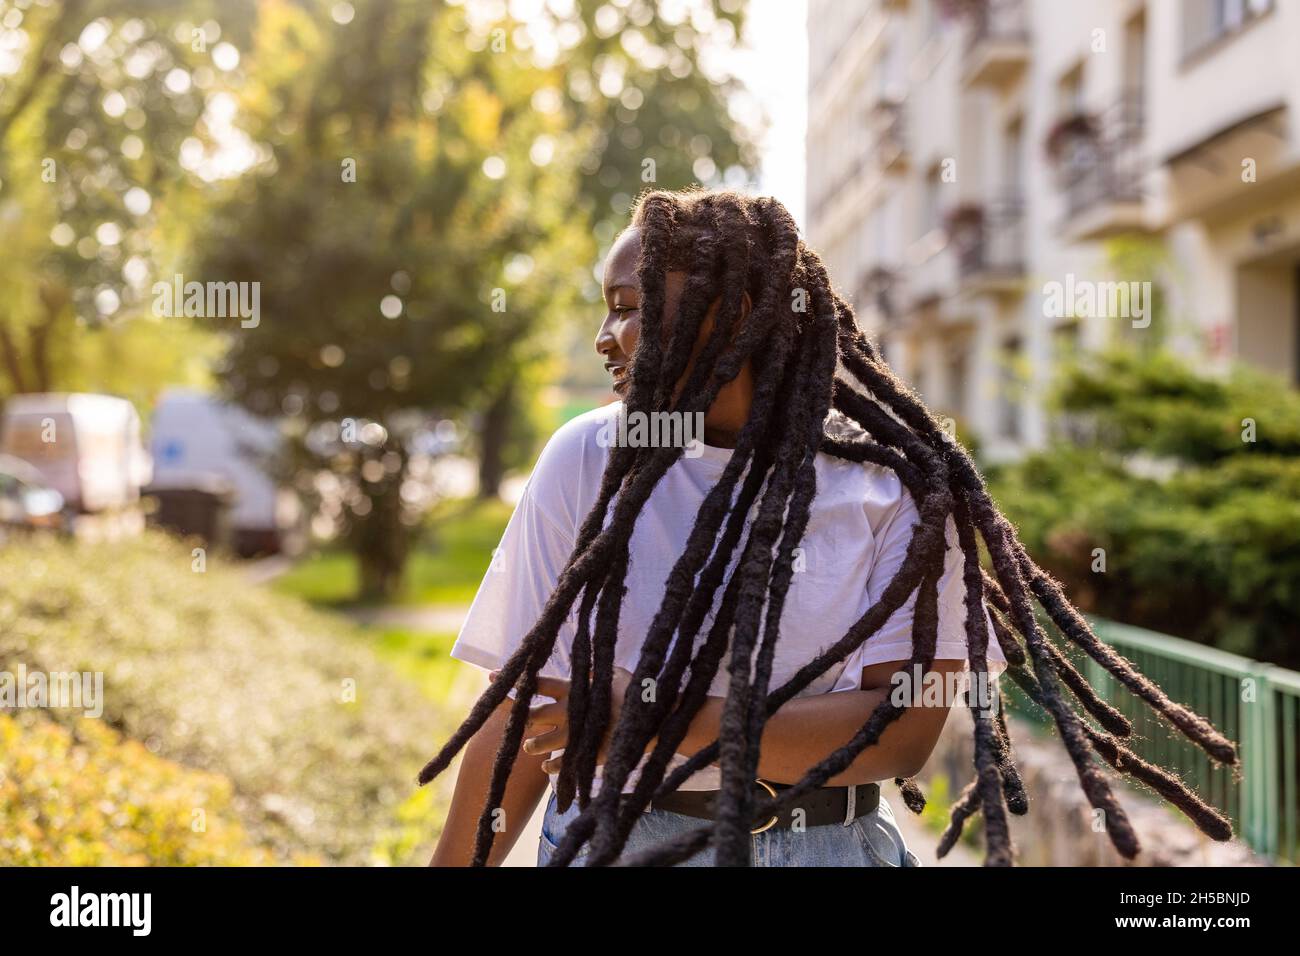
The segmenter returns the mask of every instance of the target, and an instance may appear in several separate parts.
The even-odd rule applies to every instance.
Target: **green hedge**
[[[247,584],[239,570],[210,558],[206,572],[195,573],[189,549],[170,539],[153,534],[131,542],[93,545],[46,541],[0,550],[0,669],[104,672],[104,722],[158,757],[229,779],[232,805],[253,841],[286,862],[307,853],[328,862],[351,864],[405,862],[436,835],[444,792],[414,787],[414,774],[452,727],[453,718],[375,656],[362,633],[297,601]],[[46,715],[71,729],[81,715],[51,709]]]
[[[1295,668],[1300,666],[1294,623],[1300,619],[1300,396],[1277,380],[1241,369],[1221,379],[1205,376],[1165,355],[1101,355],[1065,371],[1057,395],[1057,408],[1068,416],[1069,436],[1017,463],[988,471],[992,491],[1037,560],[1065,582],[1076,601],[1097,614]],[[1255,441],[1243,441],[1244,419],[1254,420]],[[1096,548],[1104,549],[1105,572],[1093,570]]]

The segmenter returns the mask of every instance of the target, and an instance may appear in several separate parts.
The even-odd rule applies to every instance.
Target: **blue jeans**
[[[765,867],[876,867],[921,866],[919,860],[907,848],[888,804],[882,795],[878,809],[857,818],[851,825],[832,824],[807,828],[800,832],[789,829],[773,828],[751,837],[753,865]],[[634,827],[624,848],[623,858],[706,824],[705,820],[660,810],[652,810],[643,814]],[[555,851],[568,825],[579,813],[576,802],[563,814],[558,812],[553,791],[545,811],[538,855],[538,866],[544,866]],[[714,862],[712,848],[707,848],[678,866],[712,866]],[[585,846],[570,865],[583,866],[587,853]]]

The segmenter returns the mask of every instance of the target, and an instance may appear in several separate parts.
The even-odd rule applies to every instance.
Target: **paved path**
[[[982,855],[959,841],[944,859],[938,859],[935,854],[939,834],[923,825],[919,818],[906,809],[892,782],[881,787],[894,812],[895,819],[908,847],[919,859],[924,867],[977,867],[983,865]],[[979,825],[979,818],[967,822],[967,827]]]
[[[247,561],[244,565],[244,572],[246,577],[252,584],[259,585],[266,584],[279,577],[293,567],[297,559],[283,554],[276,554]]]
[[[435,633],[455,633],[459,631],[468,609],[462,605],[438,605],[410,606],[386,605],[388,606],[348,608],[343,612],[355,622],[364,626],[388,627]]]

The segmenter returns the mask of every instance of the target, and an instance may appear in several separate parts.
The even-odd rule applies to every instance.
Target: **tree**
[[[567,15],[557,14],[551,5],[526,25],[481,23],[479,35],[488,46],[503,35],[533,51],[533,63],[548,67],[554,79],[535,95],[534,106],[561,114],[566,132],[584,145],[578,163],[578,207],[601,244],[607,247],[626,222],[631,201],[645,188],[681,188],[697,183],[744,183],[756,163],[752,142],[731,114],[728,103],[738,86],[730,76],[703,68],[734,44],[743,27],[743,5],[737,0],[702,0],[677,4],[583,2]],[[515,363],[484,396],[479,413],[480,495],[495,496],[510,459],[504,442],[517,428],[520,393],[517,369],[528,358],[514,355]],[[583,282],[589,298],[597,297],[593,281]]]
[[[4,223],[5,255],[0,262],[0,394],[80,387],[113,387],[143,401],[163,382],[192,376],[194,351],[204,352],[203,338],[183,322],[170,325],[143,321],[150,280],[165,257],[170,238],[159,210],[183,208],[193,179],[186,158],[204,145],[206,110],[221,83],[220,27],[211,17],[219,6],[227,22],[238,22],[243,3],[75,0],[37,5],[0,2],[0,223]]]
[[[566,18],[544,12],[528,24],[482,19],[486,5],[444,6],[416,0],[398,0],[343,9],[331,4],[263,4],[240,96],[244,127],[268,159],[226,186],[195,258],[204,281],[258,283],[263,319],[250,329],[217,318],[230,344],[220,374],[228,391],[255,412],[287,416],[303,469],[327,476],[335,500],[324,505],[359,557],[363,596],[382,599],[395,593],[413,536],[439,419],[489,408],[485,457],[502,461],[504,438],[514,430],[502,393],[518,387],[520,368],[538,356],[546,332],[575,311],[581,292],[590,288],[598,225],[618,215],[608,199],[603,213],[596,201],[620,186],[629,202],[648,167],[628,160],[631,137],[611,137],[605,126],[649,102],[602,78],[624,69],[607,16],[586,3]],[[637,76],[675,96],[691,70],[665,81],[650,63],[637,65]],[[670,169],[683,168],[673,142],[650,151]],[[649,4],[635,4],[624,15],[661,23]],[[538,49],[549,29],[564,55],[542,56]],[[713,103],[698,94],[683,116],[694,116]],[[737,149],[723,145],[718,155],[729,160]]]
[[[397,2],[360,7],[350,21],[321,27],[321,18],[286,4],[264,6],[243,101],[254,139],[268,145],[271,161],[231,184],[200,248],[202,281],[258,283],[262,318],[253,328],[215,317],[230,343],[220,373],[228,391],[255,412],[288,418],[302,463],[329,474],[337,489],[331,514],[358,556],[364,598],[387,598],[397,590],[423,498],[419,488],[436,442],[435,423],[468,403],[504,357],[529,336],[547,310],[563,310],[592,251],[589,239],[571,217],[573,185],[564,162],[532,162],[529,153],[540,136],[560,135],[559,119],[528,108],[540,77],[516,68],[509,57],[478,56],[463,43],[463,22],[425,2]]]

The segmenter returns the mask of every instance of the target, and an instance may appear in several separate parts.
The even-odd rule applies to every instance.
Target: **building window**
[[[1019,441],[1022,435],[1021,422],[1021,398],[1024,378],[1021,367],[1023,360],[1023,345],[1020,337],[1012,335],[1003,341],[999,365],[998,400],[998,434],[1006,440]]]
[[[1145,99],[1147,64],[1147,34],[1145,12],[1132,17],[1125,25],[1124,38],[1123,67],[1125,95],[1133,98],[1144,105]]]
[[[947,403],[949,412],[955,416],[964,415],[966,411],[968,382],[968,353],[965,347],[953,348],[949,356],[947,372]]]
[[[1274,8],[1275,0],[1184,0],[1181,8],[1183,12],[1183,57],[1193,55],[1242,29]]]
[[[1084,65],[1082,60],[1060,77],[1057,85],[1057,116],[1069,116],[1084,113],[1083,93]]]
[[[922,216],[920,236],[924,237],[942,228],[941,205],[941,191],[942,185],[940,167],[936,165],[927,173],[923,197]]]
[[[940,31],[943,25],[944,16],[940,8],[939,0],[926,0],[924,12],[924,23],[925,37],[929,39],[935,37]]]
[[[1017,116],[1006,124],[1003,131],[1002,146],[1002,181],[1001,186],[1003,197],[1014,195],[1020,196],[1024,188],[1024,126],[1022,117]]]

